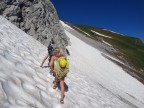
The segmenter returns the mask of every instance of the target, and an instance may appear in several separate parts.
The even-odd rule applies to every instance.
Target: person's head
[[[60,53],[60,49],[61,48],[57,47],[54,49],[55,55],[59,55]]]

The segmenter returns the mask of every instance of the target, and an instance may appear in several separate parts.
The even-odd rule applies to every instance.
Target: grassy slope
[[[103,40],[111,44],[116,49],[124,55],[121,56],[123,56],[126,61],[127,61],[129,65],[133,67],[137,70],[140,71],[140,69],[143,69],[144,71],[144,44],[140,39],[128,36],[122,36],[124,35],[114,33],[100,28],[90,26],[82,25],[73,25],[75,26],[86,32],[90,34],[92,39],[98,40],[99,38],[99,37],[103,38]],[[91,31],[92,30],[93,30],[102,34],[105,35],[112,37],[113,38],[107,38],[103,37],[99,36]],[[115,55],[120,55],[120,53],[118,54]],[[83,33],[80,31],[79,31],[79,32]],[[71,26],[73,26],[72,24]]]

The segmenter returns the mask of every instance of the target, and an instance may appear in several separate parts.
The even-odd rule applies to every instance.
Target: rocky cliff
[[[63,53],[65,50],[65,46],[68,45],[68,39],[64,32],[62,27],[60,23],[59,24],[59,19],[56,11],[53,5],[50,0],[4,0],[0,1],[0,15],[4,16],[6,18],[11,22],[24,31],[28,34],[32,36],[46,46],[48,46],[49,43],[52,37],[55,43],[55,46],[57,46],[61,48]]]

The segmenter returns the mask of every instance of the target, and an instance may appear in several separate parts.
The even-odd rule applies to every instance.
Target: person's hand
[[[53,70],[53,71],[53,75],[55,78],[56,74],[55,70]]]

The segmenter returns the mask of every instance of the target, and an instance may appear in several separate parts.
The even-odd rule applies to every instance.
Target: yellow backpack
[[[54,61],[54,69],[56,73],[56,77],[59,79],[64,78],[67,74],[69,71],[69,66],[68,61],[65,68],[64,71],[62,71],[60,65],[59,67],[59,63],[60,59],[65,59],[66,61],[66,58],[65,57],[61,57],[57,59]]]

